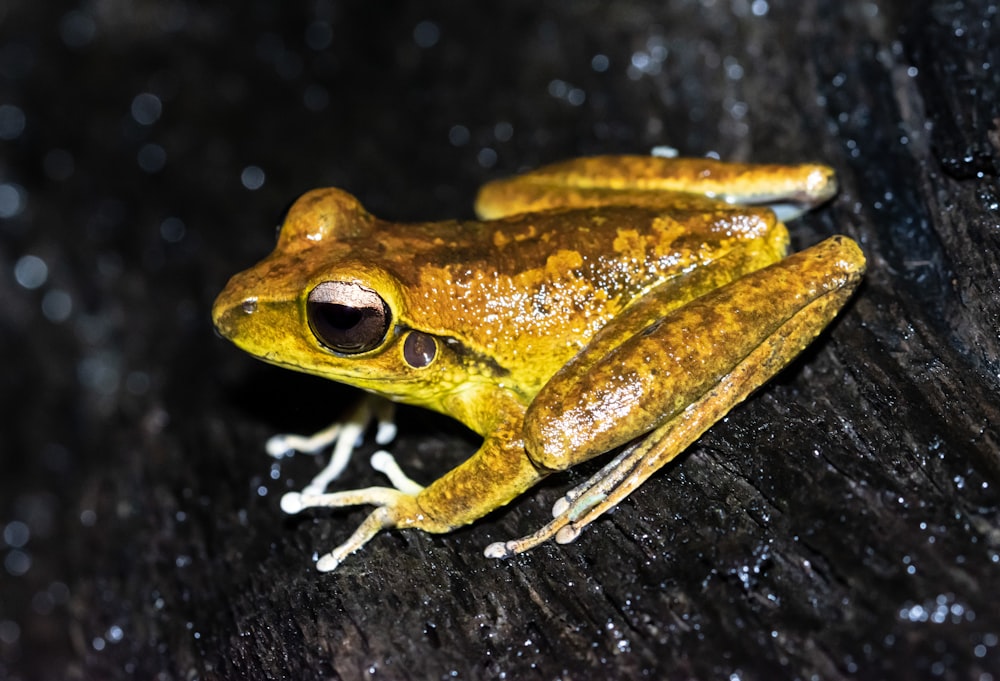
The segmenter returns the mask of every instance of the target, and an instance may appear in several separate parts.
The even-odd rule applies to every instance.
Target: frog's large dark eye
[[[382,342],[389,328],[391,319],[390,311],[386,303],[376,292],[355,283],[338,281],[329,281],[318,284],[309,294],[307,300],[307,313],[310,326],[317,339],[329,349],[346,354],[354,354],[371,350]]]

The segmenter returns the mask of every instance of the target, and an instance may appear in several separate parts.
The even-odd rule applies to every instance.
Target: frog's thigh
[[[773,228],[779,248],[772,248],[770,233],[761,238],[738,244],[723,254],[686,272],[676,275],[631,304],[596,333],[584,349],[568,362],[550,381],[557,384],[586,374],[592,365],[606,363],[606,357],[612,350],[676,309],[751,272],[776,262],[785,256],[787,233],[783,225],[777,223]],[[536,414],[541,405],[537,400]]]
[[[612,449],[668,423],[722,384],[728,387],[721,399],[726,407],[700,429],[698,435],[796,356],[832,319],[860,280],[865,260],[856,244],[846,237],[835,237],[712,291],[667,314],[611,349],[600,348],[600,357],[588,357],[589,347],[540,391],[526,414],[524,433],[529,456],[539,465],[550,470],[563,469]],[[738,387],[727,384],[727,376],[747,376]],[[756,363],[753,371],[746,371],[746,362]],[[680,452],[670,452],[663,462]],[[575,372],[574,366],[587,367]]]
[[[832,169],[819,165],[771,165],[727,163],[704,158],[665,158],[654,156],[598,156],[570,160],[546,166],[524,174],[491,182],[481,188],[476,201],[476,211],[483,219],[493,219],[512,214],[561,207],[612,205],[668,206],[699,205],[695,197],[710,198],[736,204],[782,203],[787,202],[809,206],[820,203],[836,193],[836,183]]]

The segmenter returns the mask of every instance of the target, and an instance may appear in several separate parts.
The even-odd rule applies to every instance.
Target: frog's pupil
[[[346,331],[351,329],[357,325],[361,320],[364,312],[360,309],[337,304],[320,304],[316,306],[317,316],[322,317],[322,323],[334,329],[341,331]]]
[[[349,354],[364,352],[378,346],[384,338],[390,323],[390,312],[385,302],[375,291],[354,283],[333,281],[320,283],[310,293],[307,299],[307,311],[310,327],[321,344],[334,351]]]

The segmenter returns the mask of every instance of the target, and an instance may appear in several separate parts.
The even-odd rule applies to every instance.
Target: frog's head
[[[361,387],[399,400],[430,404],[448,387],[466,380],[464,363],[445,360],[447,339],[412,318],[403,277],[407,262],[386,255],[387,251],[409,250],[398,246],[384,224],[368,214],[355,198],[335,188],[311,191],[298,200],[289,211],[274,251],[257,265],[232,277],[213,305],[213,319],[218,332],[244,350],[264,361]]]

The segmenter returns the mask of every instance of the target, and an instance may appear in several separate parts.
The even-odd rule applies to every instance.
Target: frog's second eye
[[[375,291],[351,282],[328,281],[321,283],[311,290],[307,299],[307,311],[310,327],[317,339],[329,349],[346,354],[355,354],[373,349],[383,341],[389,328],[391,319],[390,311],[386,303]]]

